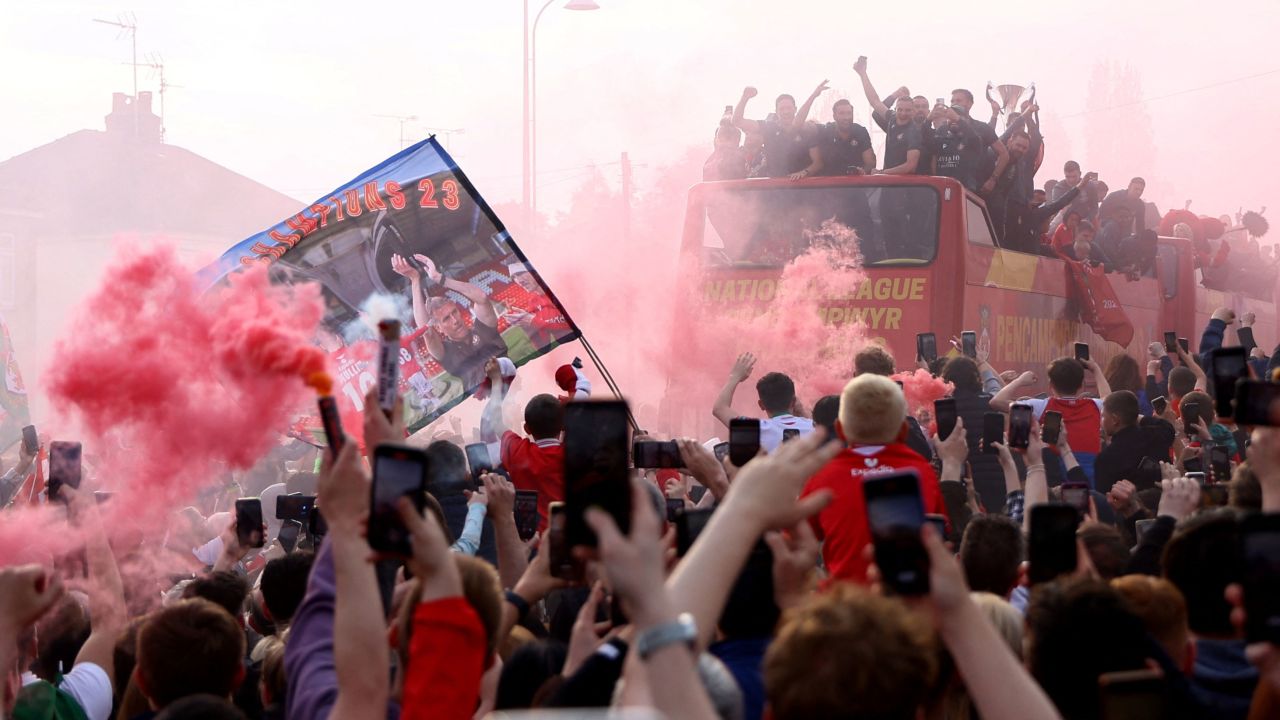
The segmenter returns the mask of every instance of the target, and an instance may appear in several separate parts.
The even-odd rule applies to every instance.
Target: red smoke
[[[932,375],[926,370],[919,368],[909,372],[900,372],[892,378],[902,382],[909,413],[917,419],[931,434],[936,429],[933,425],[934,402],[950,395],[954,388],[952,384]]]
[[[134,531],[157,540],[173,511],[190,502],[220,468],[248,469],[270,450],[300,402],[309,399],[303,380],[325,371],[326,355],[310,342],[324,312],[317,286],[272,286],[264,267],[231,276],[226,284],[206,293],[169,246],[130,252],[106,273],[103,285],[89,298],[56,348],[56,358],[44,381],[62,428],[74,421],[83,429],[86,460],[97,476],[94,488],[115,491],[116,497],[102,507],[110,527],[119,532]],[[0,566],[32,557],[30,539],[52,535],[41,531],[43,513],[22,511],[0,527]],[[60,550],[42,541],[41,551],[56,553]],[[71,546],[75,539],[63,537],[53,544]]]

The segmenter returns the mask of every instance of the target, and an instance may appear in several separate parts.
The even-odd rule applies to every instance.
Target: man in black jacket
[[[1157,461],[1167,460],[1175,435],[1173,427],[1166,421],[1153,418],[1140,425],[1138,397],[1129,391],[1114,391],[1106,397],[1103,404],[1102,429],[1109,439],[1107,446],[1099,453],[1095,462],[1095,489],[1105,495],[1118,480],[1129,480],[1143,489],[1136,476],[1139,465],[1145,456]]]

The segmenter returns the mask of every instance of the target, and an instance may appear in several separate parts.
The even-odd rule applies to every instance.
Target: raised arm
[[[89,573],[91,632],[75,659],[75,664],[92,663],[102,669],[115,685],[113,656],[116,640],[128,621],[122,580],[95,502],[87,492],[71,489],[64,485],[61,492],[68,497],[69,511],[86,533],[86,556]]]
[[[499,577],[503,588],[513,588],[526,571],[528,563],[528,555],[526,547],[520,539],[514,516],[515,489],[512,483],[500,474],[486,473],[481,476],[484,492],[488,499],[488,516],[493,524],[497,554]]]
[[[403,257],[397,254],[393,254],[391,260],[393,271],[409,279],[411,286],[412,307],[415,324],[419,327],[429,327],[429,316],[426,309],[424,296],[421,283],[421,276],[418,270]]]
[[[1023,389],[1034,385],[1037,381],[1036,375],[1028,370],[997,392],[990,402],[990,408],[995,411],[1008,413],[1012,403],[1022,394]]]
[[[499,441],[507,431],[503,414],[503,404],[505,400],[507,389],[503,380],[499,364],[495,358],[488,361],[485,366],[485,372],[490,382],[490,396],[482,415],[481,422],[481,430],[482,438],[487,442]]]
[[[760,133],[759,123],[753,120],[749,120],[744,117],[746,104],[749,100],[757,95],[757,89],[753,87],[749,86],[744,89],[739,101],[735,107],[732,120],[734,126],[746,133]]]
[[[1099,397],[1104,399],[1111,394],[1112,390],[1101,366],[1095,360],[1091,359],[1084,365],[1093,378],[1095,382]]]
[[[881,101],[870,80],[867,71],[867,60],[865,56],[861,56],[855,63],[853,68],[860,78],[864,93],[874,112],[879,113],[888,119],[889,109],[885,102]]]
[[[794,122],[795,126],[799,126],[806,122],[813,103],[820,95],[829,89],[828,84],[828,80],[824,79],[814,90],[798,110]]]
[[[467,282],[445,276],[430,258],[422,254],[417,254],[413,257],[422,264],[426,273],[430,279],[447,289],[455,291],[467,298],[472,304],[472,309],[478,321],[492,328],[497,328],[497,315],[487,294],[483,288]]]
[[[728,428],[732,419],[736,416],[732,408],[733,397],[737,387],[749,377],[756,361],[752,353],[748,352],[740,355],[734,365],[724,386],[717,397],[713,409],[713,416]]]
[[[991,96],[992,85],[989,81],[985,89],[985,98],[991,106],[992,111],[990,119],[987,124],[993,132],[995,130],[1001,110],[1001,105]]]

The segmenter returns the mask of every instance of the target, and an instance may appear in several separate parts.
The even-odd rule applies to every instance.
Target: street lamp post
[[[531,30],[529,24],[529,0],[524,0],[523,7],[524,46],[523,138],[523,177],[522,200],[526,228],[531,232],[536,214],[536,144],[537,140],[536,123],[536,31],[543,12],[556,0],[546,0],[535,16]],[[593,0],[569,0],[563,7],[568,10],[583,11],[597,10],[600,6]]]

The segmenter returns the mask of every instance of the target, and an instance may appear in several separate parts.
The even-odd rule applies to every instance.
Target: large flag
[[[241,267],[269,263],[274,281],[288,283],[317,282],[328,307],[318,342],[331,355],[336,394],[346,428],[359,428],[365,393],[376,384],[376,320],[390,314],[403,322],[400,358],[400,388],[405,397],[409,431],[421,428],[472,394],[484,382],[484,363],[493,356],[506,356],[518,366],[580,336],[575,325],[497,217],[447,152],[432,137],[404,150],[320,198],[295,215],[235,245],[201,274],[212,285]]]
[[[1130,344],[1134,335],[1134,328],[1123,308],[1102,266],[1074,260],[1064,255],[1058,254],[1066,266],[1067,278],[1068,308],[1078,311],[1080,321],[1089,325],[1100,337],[1126,347]]]

